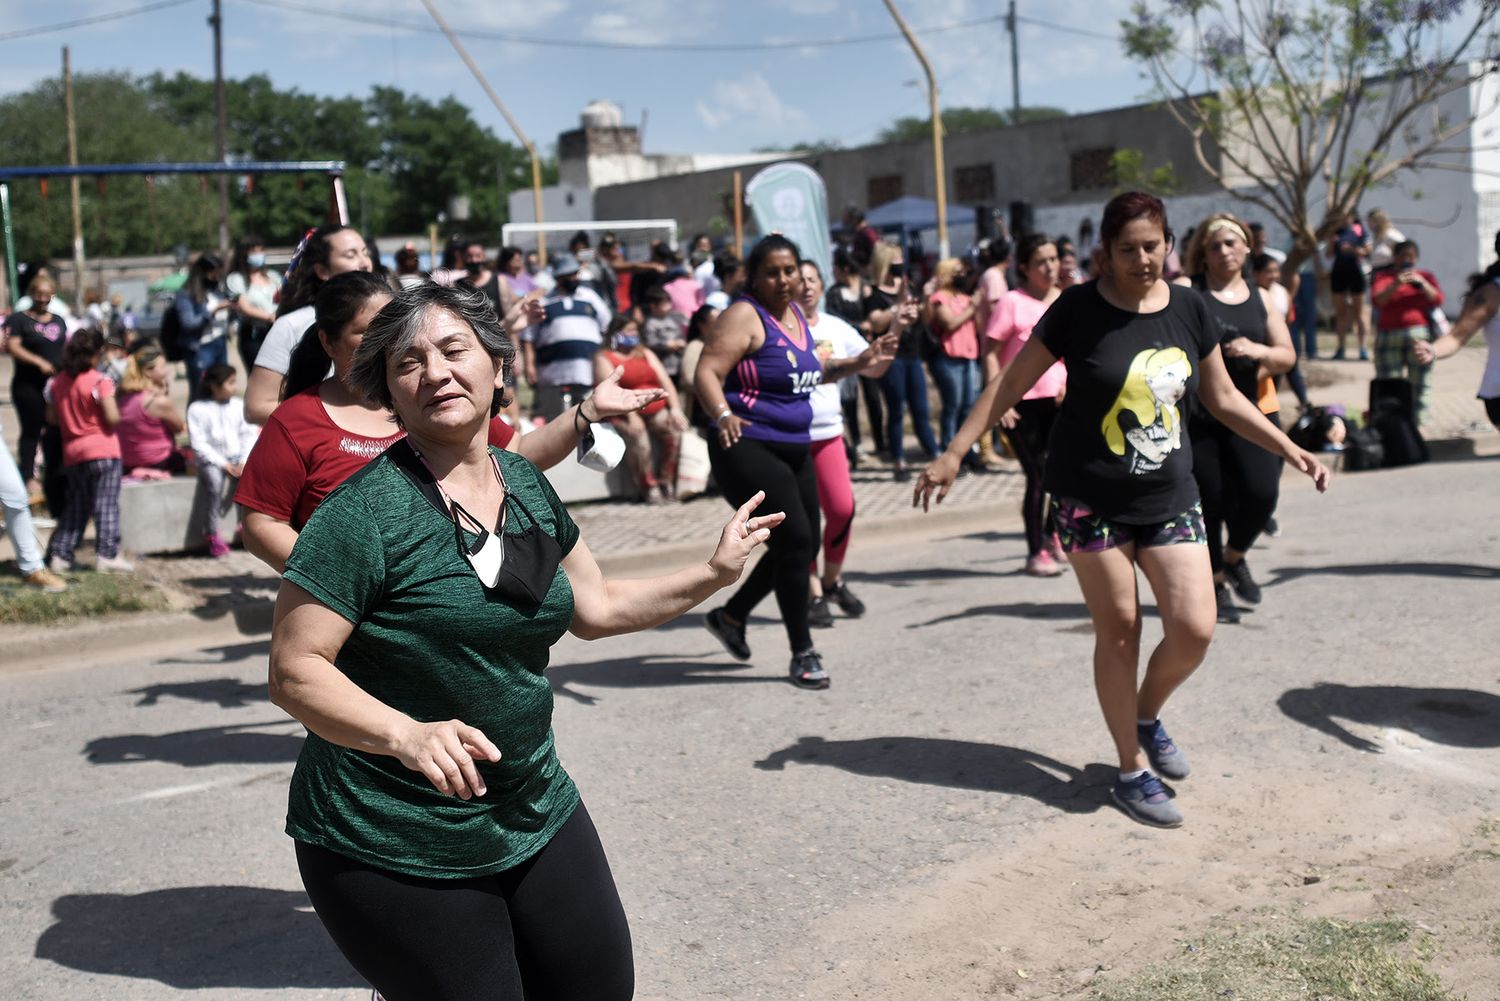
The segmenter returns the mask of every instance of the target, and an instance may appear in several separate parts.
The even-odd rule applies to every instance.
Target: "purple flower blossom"
[[[1245,48],[1243,39],[1218,26],[1214,26],[1204,32],[1202,43],[1203,49],[1203,62],[1206,67],[1215,71],[1221,71],[1227,61],[1244,55]]]

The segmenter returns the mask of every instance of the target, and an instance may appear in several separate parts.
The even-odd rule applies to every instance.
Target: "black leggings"
[[[1201,414],[1192,426],[1193,471],[1200,491],[1212,570],[1218,574],[1224,567],[1224,529],[1228,531],[1228,548],[1241,552],[1248,551],[1264,528],[1277,503],[1282,463],[1281,458],[1240,437],[1212,418]],[[1279,426],[1276,415],[1267,415],[1270,422]]]
[[[772,529],[765,554],[724,607],[731,617],[744,623],[758,603],[774,590],[793,654],[813,648],[808,622],[809,588],[808,568],[816,558],[822,532],[814,464],[809,445],[779,443],[743,438],[730,449],[723,449],[716,434],[709,441],[711,466],[726,499],[736,508],[749,500],[760,489],[767,495],[754,515],[785,512],[786,520]]]
[[[1015,408],[1020,418],[1015,428],[1004,431],[1025,474],[1025,491],[1023,499],[1023,516],[1029,556],[1035,556],[1043,550],[1053,530],[1043,480],[1048,441],[1058,412],[1056,399],[1042,398],[1020,401]]]
[[[46,416],[47,405],[43,393],[43,386],[17,379],[11,385],[12,398],[17,414],[19,429],[17,463],[23,479],[29,481],[35,477],[35,460],[38,443],[41,447],[45,469],[42,484],[49,512],[55,518],[60,516],[65,505],[66,483],[63,471],[63,453],[60,429],[47,423]]]
[[[514,869],[478,878],[432,879],[393,873],[299,841],[295,846],[298,864],[309,898],[333,941],[355,969],[389,1001],[559,1001],[586,998],[596,1001],[627,1001],[634,992],[633,956],[628,925],[598,835],[582,803],[542,851]]]

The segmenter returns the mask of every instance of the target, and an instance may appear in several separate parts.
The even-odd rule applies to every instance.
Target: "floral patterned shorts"
[[[1188,510],[1162,523],[1150,524],[1128,524],[1110,520],[1098,515],[1084,502],[1055,496],[1052,500],[1052,518],[1064,552],[1100,552],[1126,544],[1135,544],[1139,549],[1185,543],[1206,544],[1207,538],[1201,503],[1197,502]]]

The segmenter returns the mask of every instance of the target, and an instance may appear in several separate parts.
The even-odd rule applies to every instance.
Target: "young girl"
[[[222,557],[229,553],[229,545],[218,535],[219,520],[227,512],[244,465],[259,431],[246,420],[242,400],[236,396],[237,376],[234,369],[225,363],[208,367],[203,376],[199,399],[189,406],[187,418],[191,444],[197,459],[199,494],[198,506],[204,511],[203,535],[211,556]]]
[[[152,343],[139,348],[130,358],[120,385],[119,403],[121,422],[117,430],[125,471],[147,468],[178,474],[185,472],[185,459],[177,449],[175,436],[186,428],[185,419],[169,397],[173,371],[158,345]]]
[[[620,315],[612,322],[605,348],[595,355],[595,382],[601,382],[617,368],[623,369],[620,384],[631,389],[662,389],[667,396],[647,406],[638,414],[633,413],[610,419],[625,440],[630,463],[636,477],[642,500],[653,505],[675,499],[676,467],[683,432],[688,426],[682,412],[676,387],[655,352],[641,343],[638,323],[629,315]],[[659,470],[654,470],[651,439],[657,440],[660,451]]]
[[[120,534],[119,499],[122,472],[121,451],[115,429],[121,420],[113,381],[96,370],[103,354],[103,337],[99,332],[85,329],[76,333],[64,348],[59,371],[47,386],[48,413],[61,430],[64,472],[67,482],[67,500],[59,525],[50,542],[48,556],[52,571],[60,573],[73,568],[75,549],[92,515],[97,537],[97,571],[107,573],[132,573],[134,565],[119,556]]]

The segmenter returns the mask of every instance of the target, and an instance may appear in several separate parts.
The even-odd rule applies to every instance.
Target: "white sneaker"
[[[32,523],[34,528],[40,530],[48,530],[57,528],[57,522],[54,518],[44,515],[32,515]]]
[[[54,573],[60,574],[70,572],[73,568],[71,562],[59,556],[54,556],[49,559],[48,564],[49,569]]]
[[[134,564],[120,556],[112,557],[99,556],[96,561],[96,569],[98,573],[121,574],[133,574],[135,569]]]

